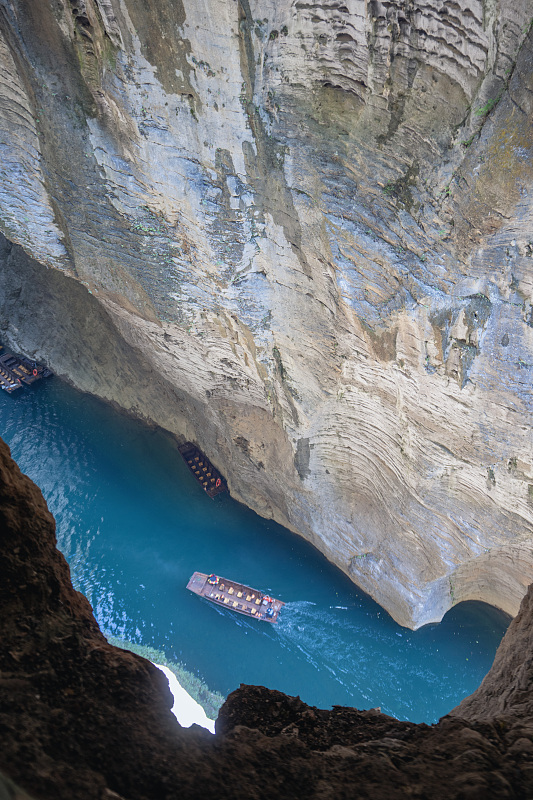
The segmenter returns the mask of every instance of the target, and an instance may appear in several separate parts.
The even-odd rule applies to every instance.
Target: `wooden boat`
[[[221,577],[213,574],[209,575],[198,572],[194,572],[187,585],[187,589],[201,596],[214,603],[252,618],[273,623],[277,623],[279,613],[285,603],[257,590],[242,584]]]
[[[6,392],[11,393],[22,387],[22,382],[12,371],[0,364],[0,388]]]
[[[8,352],[2,352],[0,356],[0,387],[4,390],[10,393],[17,389],[22,388],[23,384],[30,385],[44,378],[51,376],[52,372],[45,366],[35,361],[23,356],[17,356]],[[0,351],[4,349],[0,346]]]
[[[178,449],[192,473],[209,496],[213,498],[221,492],[227,491],[227,486],[223,477],[200,450],[197,446],[190,442],[188,442],[179,446]]]

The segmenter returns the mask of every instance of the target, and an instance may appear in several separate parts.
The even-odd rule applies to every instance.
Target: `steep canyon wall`
[[[533,366],[532,2],[305,2],[85,0],[0,0],[0,275],[0,336],[13,347],[35,354],[77,385],[198,443],[227,475],[233,496],[306,537],[403,624],[415,627],[439,619],[454,602],[475,597],[514,613],[533,574],[532,370]]]

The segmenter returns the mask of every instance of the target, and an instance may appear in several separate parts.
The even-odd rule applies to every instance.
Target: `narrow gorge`
[[[0,336],[5,343],[46,362],[60,377],[184,438],[195,440],[227,476],[233,497],[309,540],[403,625],[414,628],[439,619],[456,602],[478,598],[515,615],[532,574],[533,497],[531,372],[533,368],[532,172],[531,149],[532,95],[531,2],[299,2],[104,0],[0,0]]]
[[[18,468],[0,439],[0,772],[0,798],[45,800],[194,800],[215,792],[233,800],[399,798],[528,800],[533,790],[532,626],[533,524],[533,0],[0,0],[0,342],[49,366],[59,378],[183,442],[194,441],[227,479],[232,498],[309,542],[406,629],[438,622],[461,601],[483,601],[515,617],[480,688],[434,725],[398,720],[377,708],[321,710],[271,688],[244,685],[229,696],[218,715],[216,736],[177,725],[165,679],[147,660],[113,647],[101,632],[88,600],[72,587],[67,563],[56,547],[54,520],[38,488]]]
[[[330,711],[308,706],[299,699],[258,686],[242,686],[228,697],[218,716],[215,737],[199,726],[181,729],[170,710],[172,700],[165,676],[147,660],[110,645],[100,631],[85,596],[73,590],[66,561],[55,546],[54,521],[38,488],[16,467],[5,444],[0,441],[0,603],[3,611],[0,623],[0,797],[11,800],[77,800],[199,800],[216,794],[235,800],[338,800],[342,798],[464,800],[529,800],[533,786],[533,710],[532,705],[533,597],[531,589],[504,637],[491,670],[477,691],[433,726],[400,721],[375,708],[364,711],[336,706]]]

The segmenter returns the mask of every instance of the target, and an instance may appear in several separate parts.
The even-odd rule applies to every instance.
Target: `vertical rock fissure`
[[[281,226],[306,276],[312,280],[311,268],[302,249],[302,234],[299,219],[283,171],[284,148],[276,143],[274,138],[266,132],[259,105],[255,105],[256,93],[256,70],[254,49],[252,39],[253,21],[248,0],[239,0],[239,22],[241,65],[244,83],[245,108],[253,135],[257,153],[255,154],[250,146],[243,145],[249,179],[255,190],[259,205],[263,211],[270,214],[276,224]]]

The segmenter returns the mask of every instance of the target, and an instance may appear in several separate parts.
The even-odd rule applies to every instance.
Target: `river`
[[[203,679],[211,689],[226,695],[242,683],[264,685],[302,698],[307,703],[325,708],[337,705],[376,708],[402,719],[433,723],[473,691],[487,672],[509,620],[504,614],[482,603],[463,603],[451,610],[440,625],[428,625],[416,632],[401,627],[308,543],[271,521],[266,521],[225,494],[210,500],[188,471],[171,436],[117,412],[108,405],[53,378],[10,396],[0,391],[0,435],[8,442],[21,469],[39,485],[57,522],[58,545],[69,562],[74,586],[88,597],[103,632],[161,650]],[[187,581],[194,570],[216,573],[264,590],[286,602],[278,625],[256,622],[215,606],[185,590]]]

